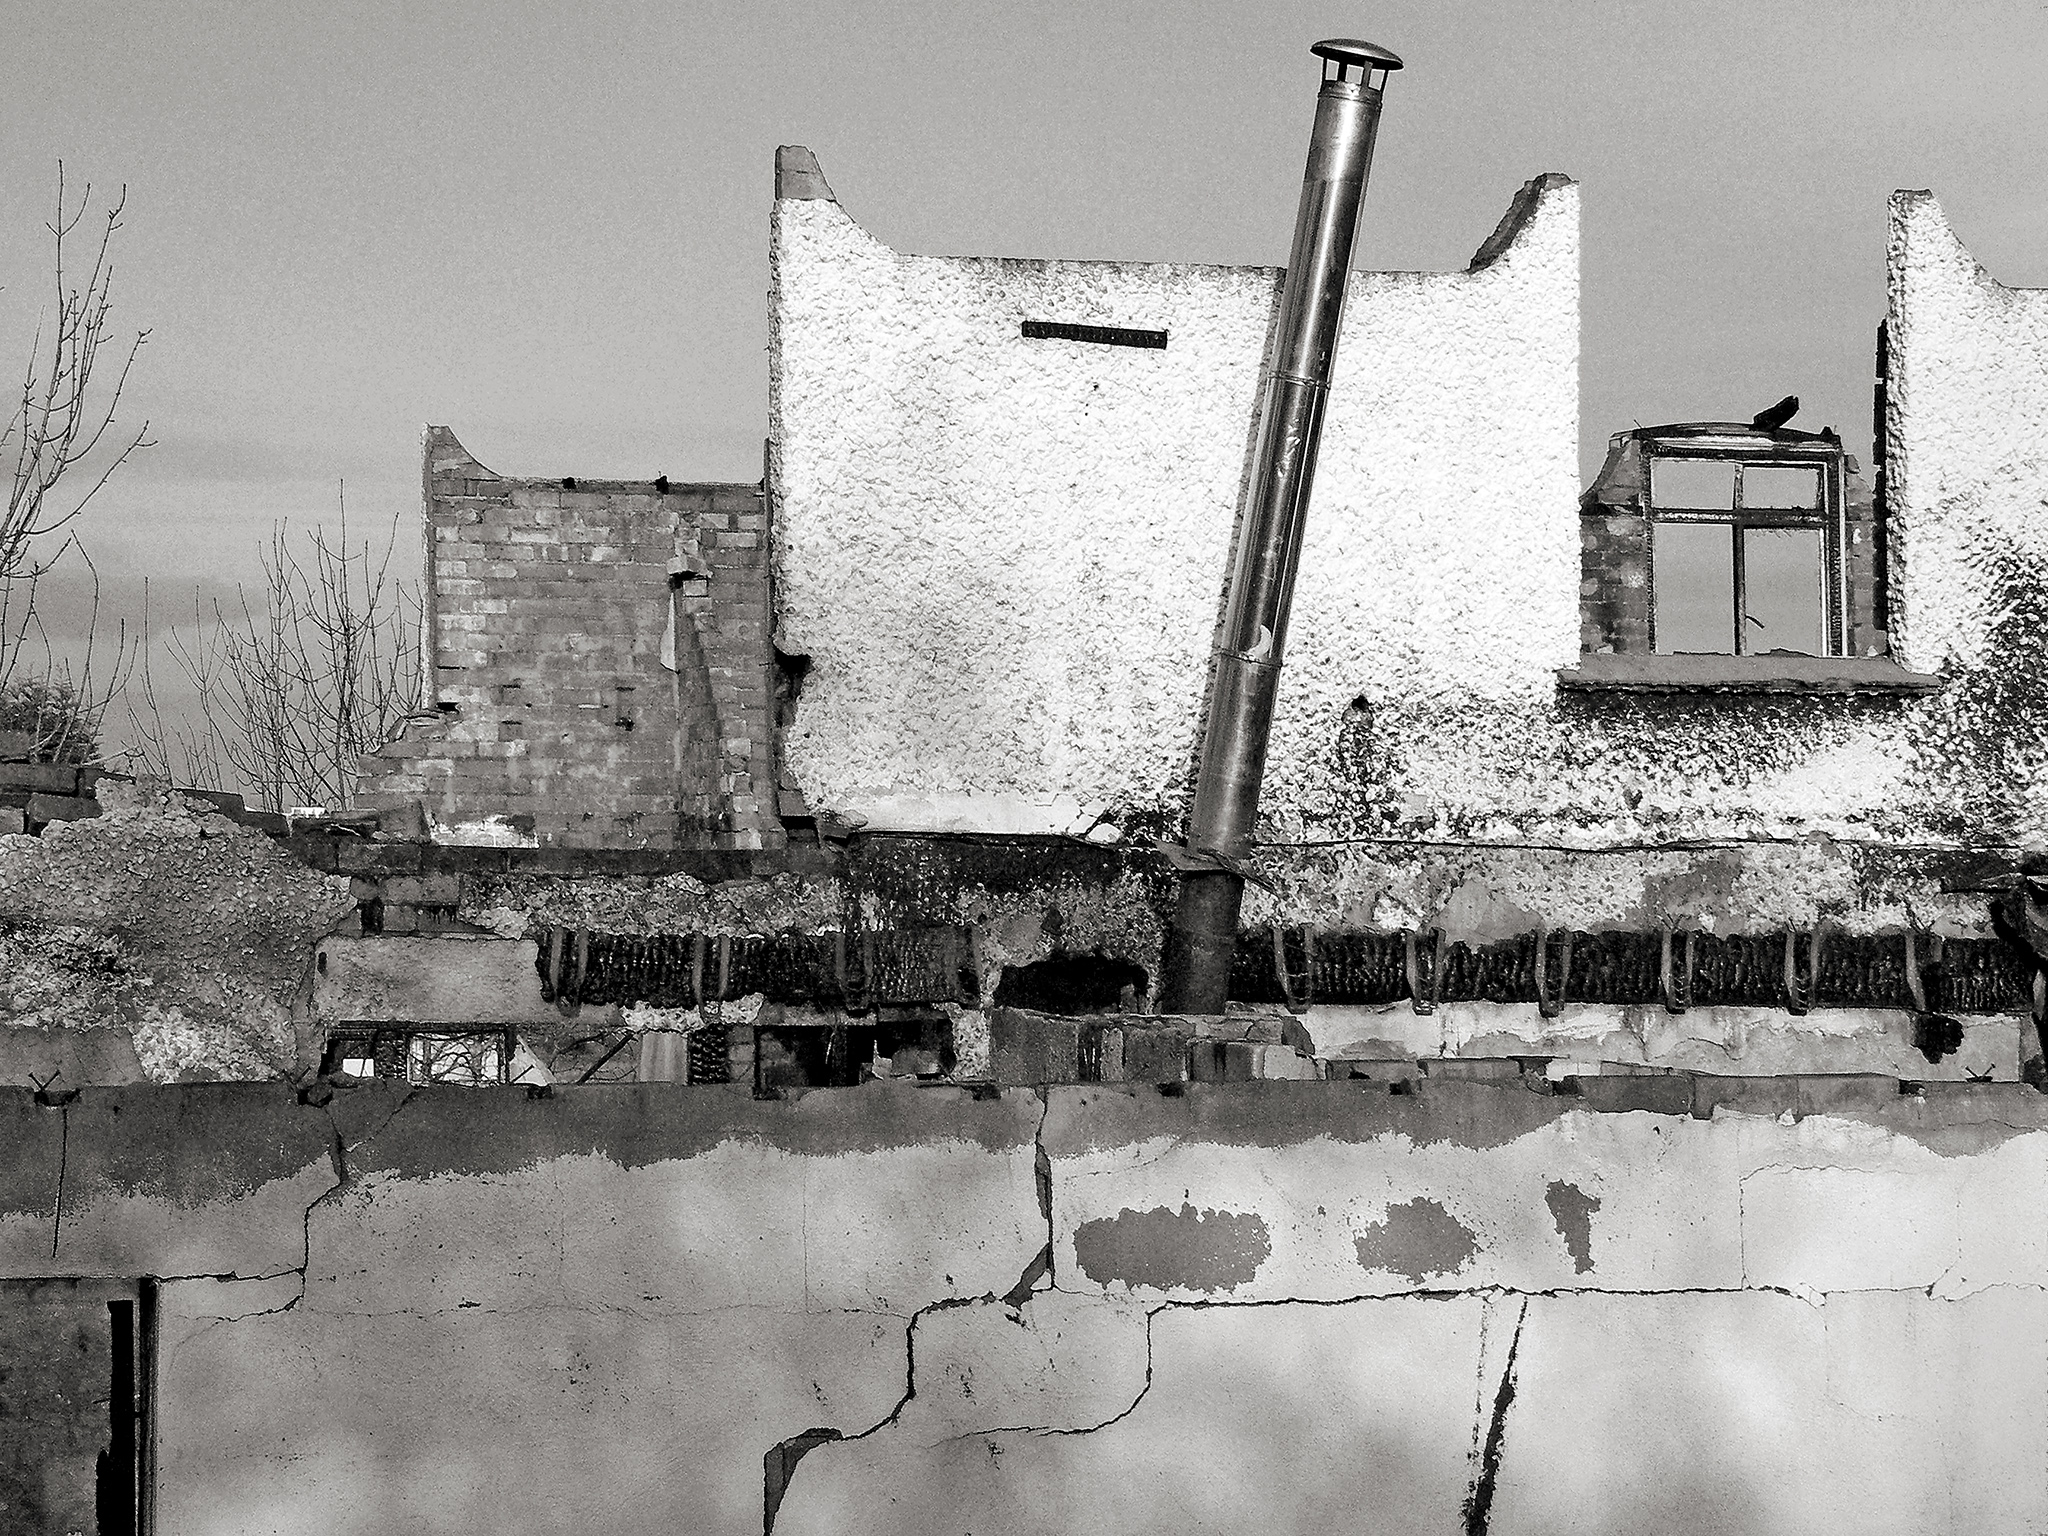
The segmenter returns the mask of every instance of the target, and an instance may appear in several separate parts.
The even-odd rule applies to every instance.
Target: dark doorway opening
[[[153,1529],[156,1288],[153,1281],[41,1279],[0,1281],[0,1476],[0,1531],[95,1531],[101,1536],[149,1536]]]

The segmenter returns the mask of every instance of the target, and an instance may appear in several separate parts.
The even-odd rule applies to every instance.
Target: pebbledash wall
[[[1404,1096],[1360,1083],[967,1091],[878,1085],[777,1103],[660,1085],[549,1094],[358,1086],[313,1103],[266,1085],[90,1090],[62,1105],[0,1091],[0,1308],[72,1319],[56,1277],[156,1276],[143,1452],[158,1530],[196,1536],[311,1530],[337,1536],[587,1528],[626,1533],[1111,1533],[1376,1527],[1420,1533],[1677,1530],[2027,1534],[2048,1523],[2048,1256],[2039,1223],[2013,1219],[2048,1198],[2048,1099],[2021,1085],[1950,1085],[1903,1097],[1889,1080],[1723,1083],[1638,1079],[1577,1100],[1507,1084],[1424,1082]],[[82,1433],[28,1468],[0,1445],[0,1478],[19,1518],[89,1507],[98,1416],[88,1381],[69,1410]]]
[[[1928,697],[1852,685],[1824,698],[1678,688],[1656,697],[1559,686],[1579,659],[1581,557],[1577,497],[1578,189],[1551,175],[1530,183],[1466,273],[1354,275],[1308,528],[1262,808],[1264,835],[1279,848],[1400,838],[1481,844],[1534,841],[1586,847],[1823,836],[1911,844],[2008,844],[2048,834],[2048,782],[2030,745],[2048,724],[2038,548],[2048,472],[2038,445],[2048,384],[2048,294],[2002,288],[1973,264],[1925,193],[1892,203],[1888,469],[1893,649],[1902,670],[1941,675]],[[865,233],[831,196],[806,152],[789,152],[775,218],[771,413],[778,494],[776,554],[781,643],[813,660],[785,751],[808,801],[887,828],[1060,831],[1176,825],[1184,797],[1278,274],[1269,270],[921,257],[896,254]],[[1160,351],[1022,337],[1031,318],[1165,331]]]
[[[771,401],[780,643],[813,658],[786,752],[808,799],[888,828],[1065,832],[1174,819],[1184,796],[1281,275],[1276,269],[925,257],[896,254],[866,234],[831,196],[806,152],[785,150],[772,254]],[[1275,826],[1300,826],[1336,793],[1328,755],[1354,698],[1476,701],[1513,714],[1534,707],[1577,654],[1577,545],[1578,187],[1559,175],[1527,185],[1466,273],[1354,273],[1324,433],[1270,763],[1267,801]],[[1023,337],[1030,320],[1165,332],[1159,350]]]

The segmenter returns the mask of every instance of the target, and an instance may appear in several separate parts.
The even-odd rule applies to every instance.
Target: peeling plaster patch
[[[1590,1217],[1603,1203],[1597,1196],[1589,1196],[1576,1185],[1562,1180],[1553,1180],[1547,1187],[1545,1199],[1553,1220],[1572,1258],[1577,1272],[1582,1274],[1592,1271],[1593,1265],[1590,1249]]]
[[[1252,1280],[1272,1250],[1265,1220],[1255,1212],[1199,1211],[1185,1202],[1178,1212],[1162,1206],[1141,1212],[1126,1208],[1116,1216],[1087,1222],[1074,1232],[1075,1255],[1084,1273],[1101,1284],[1119,1280],[1129,1286],[1158,1289],[1231,1290]]]
[[[1036,1095],[1008,1089],[994,1110],[963,1089],[876,1082],[858,1088],[809,1090],[796,1100],[757,1101],[742,1095],[696,1092],[669,1083],[621,1084],[595,1094],[559,1094],[545,1099],[445,1086],[417,1089],[402,1102],[423,1107],[411,1114],[392,1114],[362,1146],[351,1167],[359,1174],[382,1171],[403,1180],[428,1180],[440,1175],[508,1176],[559,1159],[588,1155],[628,1170],[688,1159],[731,1141],[826,1159],[903,1147],[942,1148],[966,1143],[1005,1157],[1030,1147],[1041,1109]]]
[[[1539,915],[1526,909],[1478,879],[1468,878],[1457,886],[1436,916],[1436,925],[1443,928],[1448,938],[1469,943],[1481,943],[1516,937],[1533,929],[1544,926]]]
[[[1476,1151],[1505,1146],[1571,1112],[1575,1100],[1493,1084],[1445,1079],[1425,1083],[1399,1097],[1349,1082],[1279,1081],[1176,1085],[1171,1095],[1148,1085],[1073,1085],[1052,1088],[1043,1139],[1054,1161],[1091,1150],[1134,1144],[1165,1135],[1184,1142],[1246,1147],[1289,1147],[1324,1138],[1338,1142],[1363,1142],[1398,1136],[1415,1148],[1445,1143]]]
[[[171,1094],[145,1084],[91,1090],[58,1112],[66,1131],[65,1210],[67,1241],[74,1199],[88,1207],[105,1200],[131,1197],[157,1203],[182,1213],[246,1202],[264,1190],[299,1179],[310,1169],[328,1170],[329,1124],[320,1111],[299,1105],[287,1089],[226,1084],[184,1084]],[[0,1180],[0,1214],[41,1211],[44,1198],[24,1181]]]
[[[1443,925],[1452,939],[1521,934],[1546,925],[1587,932],[1654,929],[1665,922],[1723,934],[1809,927],[1824,918],[1833,933],[1868,936],[1931,926],[1952,937],[1983,937],[1991,932],[1982,895],[1943,891],[1957,867],[1936,849],[1813,839],[1716,848],[1629,846],[1616,848],[1453,845],[1412,841],[1258,850],[1253,866],[1273,889],[1248,888],[1243,919],[1250,928],[1272,923],[1391,931]]]
[[[636,1003],[620,1009],[620,1016],[625,1028],[636,1033],[648,1030],[688,1031],[701,1027],[704,1022],[698,1008],[665,1008]],[[717,1022],[724,1026],[752,1026],[759,1017],[766,1000],[764,993],[754,992],[735,999],[728,999],[717,1004]]]
[[[1403,1274],[1418,1284],[1429,1278],[1453,1274],[1478,1253],[1475,1235],[1437,1202],[1424,1196],[1388,1209],[1384,1222],[1372,1223],[1355,1239],[1358,1262],[1362,1268]]]

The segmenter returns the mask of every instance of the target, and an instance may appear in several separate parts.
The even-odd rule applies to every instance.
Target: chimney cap
[[[1313,45],[1310,51],[1316,56],[1342,64],[1356,65],[1368,70],[1398,71],[1404,67],[1401,58],[1389,50],[1361,39],[1324,39]]]

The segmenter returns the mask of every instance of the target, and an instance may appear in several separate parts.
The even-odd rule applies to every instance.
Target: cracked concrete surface
[[[1,1095],[0,1273],[159,1275],[159,1504],[165,1528],[185,1531],[762,1530],[765,1458],[784,1467],[774,1532],[1330,1530],[1372,1511],[1386,1528],[1453,1533],[1672,1528],[2031,1531],[2048,1515],[2048,1239],[2028,1220],[2048,1184],[2048,1127],[2022,1088],[1863,1108],[1817,1083],[1806,1114],[1605,1112],[1515,1087],[1425,1082],[1403,1096],[1353,1084],[1064,1088],[977,1101],[962,1091],[863,1088],[762,1105],[716,1089],[604,1089],[545,1095],[363,1088],[311,1105],[276,1087],[90,1091],[63,1107]],[[1259,1217],[1271,1243],[1246,1275],[1236,1227],[1210,1217],[1113,1276],[1080,1261],[1075,1236],[1091,1222],[1180,1210]],[[1360,1262],[1370,1234],[1388,1240],[1422,1214],[1396,1264]]]

